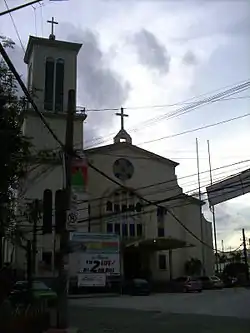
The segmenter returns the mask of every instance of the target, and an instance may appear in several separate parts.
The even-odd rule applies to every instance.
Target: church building
[[[85,191],[75,193],[78,215],[76,230],[97,233],[117,233],[121,238],[121,271],[126,278],[139,276],[148,277],[155,281],[163,281],[185,274],[186,262],[192,258],[198,259],[203,263],[204,273],[213,274],[213,256],[212,226],[201,213],[203,202],[185,194],[177,182],[176,169],[178,163],[133,145],[131,137],[124,127],[124,112],[121,108],[121,127],[112,144],[95,148],[84,150],[83,141],[86,115],[84,111],[77,110],[74,121],[74,148],[83,152],[91,165],[102,171],[104,175],[89,167],[88,172],[88,183]],[[43,38],[30,36],[24,58],[28,71],[28,87],[36,104],[60,141],[65,142],[66,120],[68,101],[68,91],[72,89],[77,90],[77,55],[81,48],[81,44],[57,40],[54,34],[53,25],[57,23],[52,18],[52,30],[49,38]],[[64,187],[64,167],[62,149],[51,135],[33,109],[29,105],[24,116],[23,133],[32,139],[32,158],[27,178],[21,183],[20,198],[20,214],[25,216],[27,202],[36,199],[42,200],[44,189],[52,190],[54,202],[55,191]],[[59,239],[54,230],[48,234],[42,234],[41,229],[42,220],[39,219],[37,231],[37,257],[35,271],[38,276],[55,275],[55,257],[59,247]],[[24,250],[18,249],[16,253],[16,263],[19,268],[26,269],[26,259]],[[28,239],[33,240],[32,224],[22,217],[21,225]]]
[[[65,143],[67,108],[68,110],[68,92],[72,89],[77,91],[77,56],[82,46],[82,44],[57,40],[54,34],[54,24],[58,24],[53,19],[49,22],[52,26],[52,30],[49,38],[45,38],[30,36],[23,61],[27,64],[28,72],[28,80],[27,85],[35,103],[49,125],[61,142]],[[44,125],[41,119],[29,104],[24,114],[23,132],[26,136],[31,138],[32,148],[32,159],[27,173],[27,177],[23,180],[19,194],[20,199],[18,215],[21,215],[21,223],[22,229],[26,231],[25,236],[33,241],[34,235],[33,225],[27,221],[27,204],[35,199],[43,200],[43,196],[44,190],[48,189],[52,191],[53,207],[55,206],[55,192],[65,187],[65,171],[62,150],[59,144]],[[59,235],[55,235],[55,227],[52,228],[52,233],[43,234],[42,229],[42,218],[37,222],[36,235],[37,257],[35,271],[39,276],[56,274],[54,264],[56,260],[55,256],[59,249]],[[79,152],[83,151],[83,123],[87,116],[83,110],[77,110],[74,120],[74,137],[73,141],[74,147]],[[16,253],[16,261],[19,268],[26,269],[26,262],[25,251],[19,249]],[[87,218],[87,210],[83,210],[78,213],[79,218]],[[77,200],[86,200],[86,194],[82,192],[77,195]],[[54,223],[54,210],[53,208],[53,225]]]
[[[203,274],[214,274],[212,228],[211,223],[206,220],[201,212],[203,202],[193,197],[186,195],[178,184],[175,170],[178,163],[133,145],[131,137],[124,128],[124,113],[122,108],[120,113],[116,115],[121,116],[121,129],[115,137],[113,144],[85,150],[88,161],[95,167],[105,173],[106,177],[96,172],[93,168],[89,168],[88,185],[88,193],[90,210],[90,228],[92,232],[115,233],[120,235],[122,247],[121,259],[123,275],[127,278],[139,276],[150,278],[154,281],[163,281],[186,274],[186,263],[191,259],[199,259],[203,266]]]

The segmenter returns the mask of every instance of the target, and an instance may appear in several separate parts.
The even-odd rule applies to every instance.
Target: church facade
[[[114,139],[114,144],[85,150],[83,145],[85,112],[76,112],[74,123],[74,148],[84,152],[89,164],[102,171],[104,175],[89,167],[87,191],[76,193],[77,199],[78,221],[75,229],[79,231],[98,233],[116,233],[121,237],[121,270],[124,277],[141,276],[149,277],[155,281],[163,281],[185,274],[185,263],[192,258],[199,259],[203,264],[205,274],[212,274],[214,269],[212,244],[212,226],[200,213],[203,202],[185,194],[178,184],[175,170],[178,163],[140,148],[132,144],[132,139],[124,128],[124,113],[121,109],[121,129]],[[72,89],[77,90],[77,54],[81,48],[81,44],[60,41],[56,40],[53,31],[48,39],[30,36],[24,60],[28,68],[28,87],[36,104],[60,141],[65,142],[67,102],[68,104],[68,91]],[[64,187],[64,168],[61,148],[44,126],[41,120],[29,106],[25,112],[23,130],[25,135],[32,138],[32,160],[27,177],[22,183],[20,194],[20,208],[24,210],[27,201],[37,199],[42,200],[44,189],[52,189],[54,206],[55,191]],[[36,231],[37,241],[37,249],[35,273],[39,276],[56,275],[55,264],[55,256],[59,248],[59,237],[54,233],[42,235],[40,218]],[[16,253],[16,263],[19,268],[26,269],[26,259],[24,250],[18,249]],[[31,241],[33,227],[27,220],[22,218],[21,227]]]
[[[201,207],[204,203],[190,196],[186,195],[178,184],[175,169],[179,164],[140,148],[132,144],[132,139],[124,129],[122,120],[122,129],[114,139],[114,143],[110,145],[84,150],[90,163],[98,169],[102,170],[108,177],[104,177],[93,169],[89,168],[88,186],[90,228],[92,232],[115,233],[120,236],[122,246],[121,255],[121,267],[123,275],[127,278],[138,276],[150,278],[154,281],[163,281],[186,274],[185,263],[191,259],[199,259],[203,264],[203,274],[214,274],[214,261],[211,223],[207,221],[200,212]]]

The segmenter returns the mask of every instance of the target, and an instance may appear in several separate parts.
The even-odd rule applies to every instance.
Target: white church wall
[[[94,153],[88,154],[88,150],[86,153],[89,159],[92,164],[117,181],[120,181],[113,175],[113,164],[118,158],[122,157],[126,158],[132,162],[134,167],[134,173],[132,178],[122,183],[127,187],[137,191],[137,193],[150,200],[160,200],[180,193],[181,189],[178,185],[177,182],[173,165],[167,165],[150,159],[143,154],[137,154],[127,148],[112,151],[112,147],[109,151],[101,153]],[[103,205],[108,199],[104,198],[120,187],[90,168],[89,171],[89,177],[88,192],[92,201],[96,198],[103,197]],[[148,222],[147,231],[156,236],[156,213],[146,214],[142,218],[147,221],[150,217],[150,225]],[[91,204],[91,211],[92,215],[96,215],[100,214],[100,206],[97,201],[92,203]],[[157,186],[151,186],[143,190],[138,188],[147,186],[158,183],[164,183]]]
[[[44,125],[40,118],[33,112],[29,111],[26,115],[23,127],[25,131],[25,135],[31,138],[32,145],[36,151],[45,150],[51,150],[60,148],[57,142],[52,136]],[[66,116],[62,115],[46,114],[44,113],[45,117],[51,128],[57,136],[61,142],[65,143],[66,121]],[[74,121],[74,145],[75,149],[82,149],[83,145],[83,124],[82,119]]]

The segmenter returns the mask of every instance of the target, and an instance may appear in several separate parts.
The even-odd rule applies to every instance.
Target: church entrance
[[[140,278],[149,279],[150,277],[149,255],[148,253],[143,251],[143,252],[138,249],[140,248],[136,248],[132,247],[134,248],[127,248],[124,250],[123,257],[123,263],[124,275],[125,279]]]

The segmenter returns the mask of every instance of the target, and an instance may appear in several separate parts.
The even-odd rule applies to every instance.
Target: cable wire
[[[13,17],[11,12],[10,11],[7,1],[8,0],[4,0],[4,1],[7,11],[9,11],[8,13],[10,17],[14,28],[19,41],[22,49],[25,54],[25,49],[20,36],[18,29],[16,25]]]

